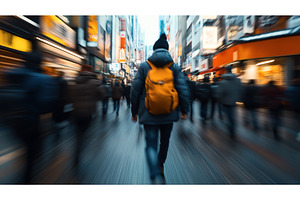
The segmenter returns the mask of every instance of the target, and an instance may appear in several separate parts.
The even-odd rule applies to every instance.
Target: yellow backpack
[[[178,94],[174,86],[173,75],[172,70],[168,68],[173,65],[173,61],[162,68],[158,68],[149,61],[147,61],[151,68],[148,72],[145,82],[146,94],[145,101],[145,105],[148,111],[153,115],[168,114],[174,111],[178,105]]]

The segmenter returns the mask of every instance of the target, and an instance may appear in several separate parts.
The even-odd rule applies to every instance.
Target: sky
[[[159,35],[159,15],[138,15],[138,19],[141,25],[141,26],[145,33],[145,44],[148,45],[152,45],[154,44],[157,39],[158,41]]]

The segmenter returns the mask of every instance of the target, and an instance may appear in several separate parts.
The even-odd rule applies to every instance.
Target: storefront
[[[285,86],[290,84],[291,79],[299,77],[299,65],[300,45],[300,32],[298,27],[293,29],[286,29],[263,34],[245,37],[238,40],[236,44],[217,54],[213,58],[213,68],[218,67],[222,68],[222,67],[233,64],[233,73],[237,74],[244,84],[251,79],[256,79],[259,85],[266,84],[269,80],[274,80],[277,85]]]
[[[25,58],[27,54],[32,52],[36,50],[36,46],[35,41],[33,34],[38,32],[38,28],[30,24],[24,23],[23,20],[16,16],[1,16],[0,19],[0,85],[5,83],[4,73],[9,70],[14,68],[23,67],[25,62]]]
[[[111,19],[108,17],[101,18],[101,17],[94,15],[86,17],[87,41],[87,48],[89,60],[89,64],[93,67],[95,72],[99,74],[99,79],[104,77],[109,78],[110,74],[110,70],[111,52]]]
[[[49,16],[40,16],[40,27],[41,35],[36,37],[43,56],[42,68],[46,70],[52,69],[53,75],[58,71],[62,71],[66,74],[63,76],[67,79],[74,79],[77,75],[81,68],[81,64],[83,64],[86,57],[80,53],[76,52],[76,32],[66,24],[63,20],[56,16],[53,15]]]

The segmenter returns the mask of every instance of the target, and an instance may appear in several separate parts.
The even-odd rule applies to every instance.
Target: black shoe
[[[158,185],[166,184],[166,182],[163,176],[159,175],[158,175],[154,176],[154,178],[152,180],[152,184],[160,184]]]

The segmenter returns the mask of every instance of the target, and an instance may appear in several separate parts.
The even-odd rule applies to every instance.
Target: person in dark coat
[[[38,95],[39,91],[43,90],[43,84],[46,79],[53,78],[48,75],[41,73],[41,68],[40,66],[42,58],[40,53],[36,52],[32,52],[25,57],[26,62],[24,67],[17,68],[10,71],[6,73],[9,81],[13,82],[17,82],[24,91],[26,91],[26,97],[22,103],[25,107],[24,114],[23,118],[18,120],[18,123],[14,124],[13,128],[16,135],[20,138],[24,145],[26,153],[25,156],[26,161],[25,166],[25,172],[24,177],[19,180],[23,183],[28,184],[33,183],[34,172],[35,172],[34,168],[38,161],[39,154],[41,150],[41,146],[42,140],[40,129],[40,109],[37,103]]]
[[[76,84],[74,89],[73,100],[73,105],[74,109],[73,113],[76,129],[76,147],[75,152],[74,167],[77,167],[79,163],[80,157],[82,151],[84,146],[83,144],[86,139],[84,135],[88,128],[92,120],[93,115],[97,109],[98,91],[98,87],[100,84],[97,78],[95,73],[92,72],[92,67],[88,65],[84,64],[81,70],[76,78]]]
[[[218,110],[219,117],[220,119],[224,118],[222,116],[222,108],[220,102],[219,104],[218,94],[219,82],[220,78],[218,77],[214,77],[213,79],[213,83],[211,85],[211,108],[210,119],[214,119],[214,116],[215,110]]]
[[[123,88],[120,83],[119,81],[116,81],[114,86],[112,88],[112,98],[114,105],[114,111],[116,111],[116,115],[118,116],[119,115],[120,101],[120,100],[123,95]]]
[[[102,85],[100,86],[103,90],[104,96],[102,98],[102,113],[104,117],[107,113],[108,107],[108,103],[109,99],[112,95],[112,89],[110,85],[109,86],[105,78],[103,78],[102,83]]]
[[[65,120],[66,120],[67,116],[67,115],[64,111],[64,106],[66,105],[67,101],[67,96],[66,98],[67,90],[67,83],[65,79],[63,78],[64,76],[64,72],[60,71],[58,72],[58,76],[56,77],[55,78],[58,83],[58,100],[55,105],[52,118],[55,123],[56,135],[56,139],[58,140],[60,136],[60,129],[59,124]]]
[[[190,96],[190,121],[193,122],[193,102],[195,99],[195,82],[189,79],[186,73],[185,75],[185,79],[187,84],[189,88]]]
[[[278,130],[280,123],[280,117],[282,105],[281,102],[283,99],[283,91],[277,86],[276,86],[274,81],[269,81],[269,83],[264,87],[262,92],[264,95],[264,101],[267,108],[269,112],[269,118],[272,129],[272,130],[274,137],[275,140],[280,140]]]
[[[186,119],[189,108],[189,99],[190,95],[188,86],[185,80],[184,75],[181,71],[181,68],[174,64],[169,68],[173,73],[175,89],[177,90],[179,98],[179,106],[173,112],[169,114],[153,115],[149,113],[145,106],[145,97],[146,93],[145,86],[145,80],[148,72],[151,68],[147,62],[143,62],[140,66],[131,86],[131,102],[132,106],[131,110],[132,114],[132,120],[136,122],[138,116],[139,123],[144,125],[144,129],[146,134],[146,153],[148,164],[150,171],[150,177],[153,184],[165,184],[164,173],[164,165],[167,155],[169,145],[169,141],[173,125],[173,123],[179,120],[179,110],[181,113],[181,119]],[[148,60],[157,67],[162,67],[174,61],[173,60],[168,50],[169,46],[166,40],[166,35],[162,34],[159,39],[155,42],[153,49],[154,51],[152,55]],[[160,132],[160,141],[159,152],[157,149],[159,130]]]
[[[124,93],[126,99],[127,107],[130,108],[130,97],[131,83],[129,83],[125,86]]]
[[[248,116],[251,116],[252,122],[252,124],[255,130],[258,130],[258,126],[256,110],[259,106],[259,89],[255,84],[255,80],[251,79],[253,80],[249,80],[248,84],[244,89],[244,106],[246,111],[245,114],[245,123],[247,123]]]
[[[206,77],[203,79],[203,83],[195,85],[196,89],[195,88],[197,98],[200,100],[201,104],[200,112],[201,118],[201,120],[204,124],[208,118],[207,119],[208,104],[211,97],[211,88],[209,82],[209,77]]]
[[[298,79],[300,78],[292,80],[292,81],[291,85],[286,89],[285,94],[290,105],[295,115],[296,120],[294,121],[298,124],[295,124],[295,126],[297,130],[297,136],[296,138],[299,142],[300,140],[300,102],[300,79]]]
[[[231,70],[232,66],[227,66],[226,69],[227,73],[223,74],[222,77],[222,81],[220,81],[218,92],[218,96],[219,100],[222,105],[222,109],[227,118],[228,122],[228,130],[231,137],[233,139],[235,138],[236,130],[236,121],[235,116],[236,118],[235,110],[237,101],[241,100],[242,92],[242,85],[240,79],[236,77],[236,75],[231,72]]]

